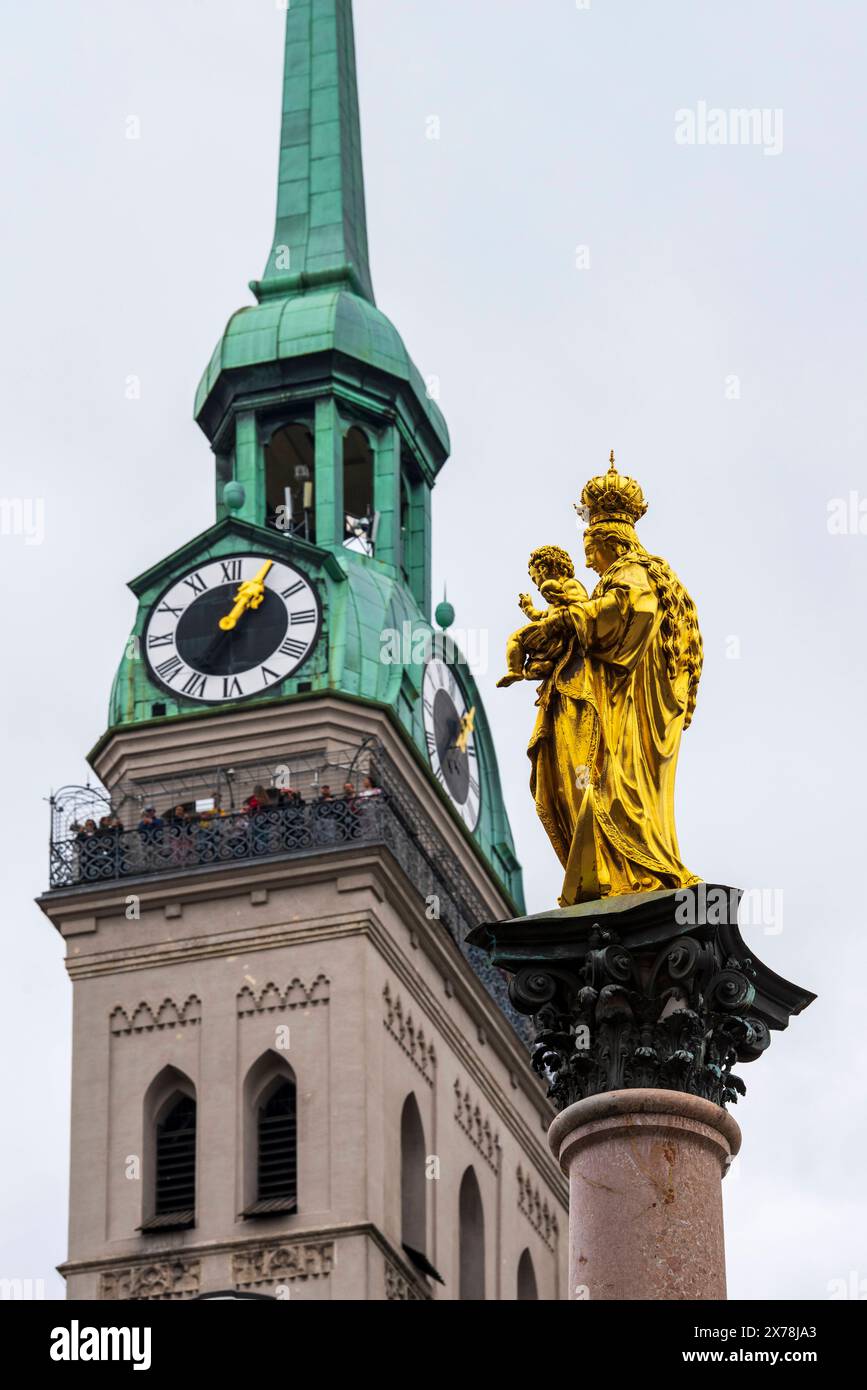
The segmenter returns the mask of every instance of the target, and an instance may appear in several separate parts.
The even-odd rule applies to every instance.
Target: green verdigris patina
[[[152,682],[141,648],[147,615],[172,581],[207,561],[245,551],[289,562],[302,570],[317,590],[322,608],[322,632],[308,660],[279,686],[243,704],[309,699],[328,691],[386,709],[429,773],[422,695],[425,649],[430,656],[431,618],[431,490],[451,448],[444,418],[396,329],[374,303],[368,259],[351,0],[294,0],[287,14],[277,213],[273,244],[262,279],[250,285],[258,302],[233,313],[198,387],[194,413],[216,456],[216,523],[130,583],[139,603],[136,622],[112,689],[109,731],[135,723],[212,715],[214,711]],[[471,840],[521,911],[521,875],[502,798],[493,743],[472,673],[464,663],[458,669],[467,704],[474,707],[482,806]],[[267,525],[268,447],[275,434],[289,424],[303,426],[314,443],[314,542]],[[344,449],[349,430],[363,430],[372,458],[372,505],[378,521],[373,555],[345,548]],[[383,659],[388,634],[400,634],[399,659]]]

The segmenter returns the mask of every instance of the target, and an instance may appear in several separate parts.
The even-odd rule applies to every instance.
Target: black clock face
[[[175,635],[176,652],[190,668],[209,675],[239,675],[266,661],[282,642],[288,630],[289,618],[285,604],[276,593],[266,589],[263,602],[249,622],[240,621],[233,630],[224,633],[218,626],[220,619],[232,609],[237,584],[219,586],[194,600],[179,619]]]
[[[151,611],[144,633],[145,655],[155,682],[179,698],[210,704],[249,698],[276,686],[295,672],[314,648],[322,621],[318,593],[305,575],[283,562],[249,554],[210,561],[173,582]]]
[[[470,709],[462,688],[451,667],[439,660],[432,660],[426,668],[423,685],[423,705],[426,739],[432,770],[469,829],[473,830],[478,823],[480,808],[480,786],[477,748],[473,728],[475,709]]]

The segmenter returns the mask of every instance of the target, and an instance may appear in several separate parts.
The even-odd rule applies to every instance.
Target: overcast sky
[[[532,912],[554,904],[561,875],[526,792],[533,687],[493,688],[532,547],[556,542],[582,555],[571,503],[614,446],[620,466],[641,481],[651,506],[640,533],[678,572],[697,602],[707,655],[695,720],[682,745],[677,813],[683,859],[705,879],[782,893],[783,918],[744,931],[757,956],[820,997],[757,1064],[744,1068],[743,1157],[725,1186],[730,1296],[825,1299],[831,1280],[867,1279],[864,1155],[864,722],[866,534],[857,533],[857,503],[865,506],[865,9],[857,3],[809,1],[576,0],[355,0],[371,262],[378,304],[396,323],[423,374],[437,376],[454,448],[434,495],[435,590],[447,583],[458,626],[487,632],[491,664],[481,678]],[[194,388],[230,313],[252,300],[245,284],[264,270],[274,221],[284,14],[272,0],[1,0],[0,123],[3,189],[0,368],[4,398],[1,496],[44,503],[44,536],[0,535],[6,658],[3,685],[5,883],[3,1229],[2,1277],[44,1278],[49,1296],[63,1296],[53,1268],[66,1254],[70,992],[59,940],[31,899],[47,885],[48,790],[85,778],[84,755],[104,729],[110,685],[135,613],[126,582],[213,521],[213,456],[191,417]],[[756,110],[756,141],[737,145],[712,111]],[[835,535],[828,506],[855,493],[855,524]],[[128,377],[140,378],[140,399],[127,399]]]

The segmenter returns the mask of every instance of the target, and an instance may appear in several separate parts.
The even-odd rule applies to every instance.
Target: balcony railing
[[[85,814],[98,821],[106,813],[122,813],[125,822],[157,800],[153,784],[129,785],[116,791],[113,798],[94,788],[66,788],[52,798],[52,831],[50,849],[51,889],[81,889],[157,875],[172,875],[204,868],[300,857],[380,845],[389,850],[424,903],[427,917],[445,929],[520,1036],[529,1041],[528,1020],[511,1008],[504,974],[492,967],[486,954],[465,942],[466,934],[488,914],[463,865],[451,853],[381,745],[351,749],[329,761],[315,755],[292,768],[292,786],[305,788],[307,799],[264,808],[193,814],[186,818],[165,817],[159,826],[85,831]],[[176,781],[163,783],[159,794],[173,806],[219,781],[217,770],[210,769],[180,789]],[[350,780],[354,770],[356,778],[372,773],[377,791],[322,799],[318,789]],[[266,777],[265,768],[233,769],[233,786],[244,786]]]
[[[102,883],[118,879],[275,856],[293,855],[361,843],[389,842],[394,833],[393,814],[377,797],[352,804],[337,798],[310,804],[215,815],[192,816],[189,820],[168,820],[157,826],[126,830],[100,828],[91,833],[79,830],[52,844],[52,887]]]

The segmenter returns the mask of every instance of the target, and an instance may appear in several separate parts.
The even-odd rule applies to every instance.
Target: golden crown
[[[621,522],[633,525],[648,511],[640,485],[632,478],[619,474],[616,469],[613,449],[610,455],[610,465],[607,473],[593,478],[585,486],[581,495],[582,508],[576,508],[581,516],[592,526],[602,523]]]

